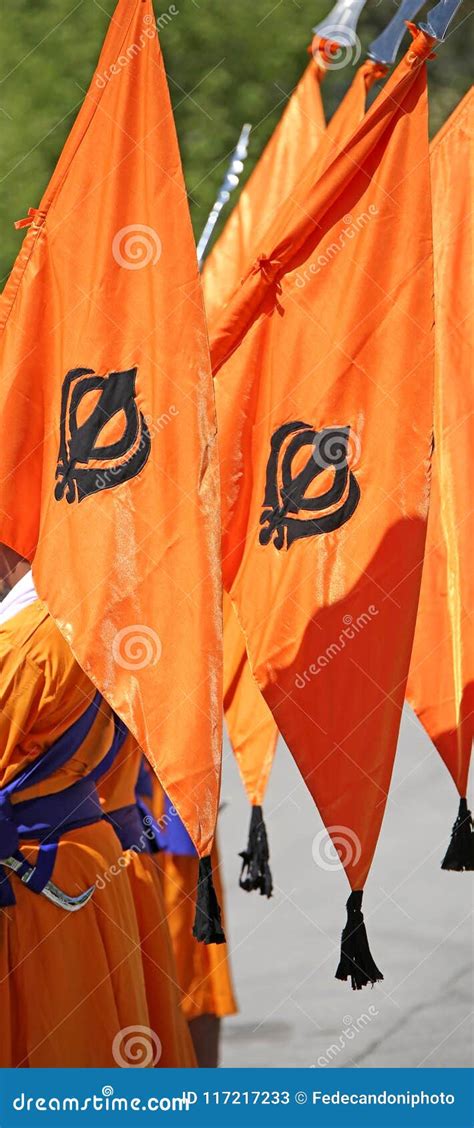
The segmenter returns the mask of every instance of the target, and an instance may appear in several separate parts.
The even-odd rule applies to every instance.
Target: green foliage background
[[[254,125],[246,177],[263,148],[307,60],[306,51],[312,27],[326,15],[331,5],[327,0],[177,0],[172,7],[177,12],[162,29],[161,39],[174,106],[195,231],[199,235],[214,199],[242,124],[247,120]],[[116,0],[0,0],[0,280],[4,280],[20,245],[23,233],[14,231],[13,222],[38,203],[91,78],[109,18]],[[469,86],[472,51],[472,0],[465,0],[435,63],[430,64],[431,129],[434,134]],[[394,0],[369,0],[357,26],[364,51],[395,11]],[[350,65],[329,75],[323,88],[328,118],[352,78],[355,69]],[[156,17],[169,11],[167,0],[154,1]]]

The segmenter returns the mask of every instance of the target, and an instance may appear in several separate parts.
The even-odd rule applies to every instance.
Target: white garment
[[[20,611],[38,599],[38,596],[35,588],[31,568],[13,587],[3,600],[0,603],[0,625],[6,622]]]

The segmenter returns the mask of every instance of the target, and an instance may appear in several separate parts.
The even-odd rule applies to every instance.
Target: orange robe
[[[174,951],[181,994],[181,1004],[184,1015],[188,1021],[205,1014],[224,1017],[237,1013],[237,1006],[234,994],[227,944],[215,945],[205,945],[195,940],[192,934],[195,906],[198,865],[197,857],[176,855],[163,852],[160,856],[163,871],[165,904]],[[220,863],[217,847],[215,844],[212,852],[213,880],[219,904],[223,909],[223,896],[220,878]]]
[[[160,1065],[164,1067],[196,1066],[195,1056],[187,1024],[180,1009],[180,996],[177,973],[166,915],[160,869],[155,855],[147,852],[147,830],[142,824],[139,835],[133,838],[133,847],[122,854],[120,862],[126,864],[132,890],[140,936],[147,1001],[152,1029],[159,1032],[161,1047]],[[142,755],[137,743],[129,735],[112,768],[100,782],[99,789],[103,807],[109,816],[112,826],[116,826],[117,818],[116,811],[135,804],[135,791]],[[118,848],[117,859],[122,852]],[[200,948],[207,946],[196,944]]]
[[[147,1000],[147,984],[140,947],[140,935],[128,871],[119,871],[112,881],[103,880],[117,861],[117,837],[106,820],[68,832],[60,840],[52,880],[72,896],[99,882],[91,901],[76,913],[68,913],[27,888],[14,874],[9,877],[17,904],[0,910],[0,1067],[111,1067],[130,1064],[129,1054],[137,1051],[133,1038],[147,1040],[147,1063],[158,1064],[155,1046],[162,1033],[160,1025],[155,1032]],[[4,787],[24,766],[33,761],[82,715],[96,692],[76,661],[41,601],[37,600],[0,626],[0,787]],[[113,730],[112,710],[103,702],[89,734],[74,757],[51,778],[21,794],[21,800],[58,792],[85,777],[110,748]],[[22,842],[23,853],[34,863],[37,852],[36,845]]]
[[[237,1006],[234,994],[227,944],[207,945],[197,942],[192,934],[195,908],[198,873],[198,856],[179,855],[163,851],[158,855],[162,871],[164,898],[173,947],[181,996],[182,1011],[188,1021],[207,1014],[223,1017],[237,1013]],[[214,884],[219,904],[224,909],[218,849],[215,843],[211,854]],[[153,793],[153,810],[158,821],[163,814],[163,791],[155,781]]]

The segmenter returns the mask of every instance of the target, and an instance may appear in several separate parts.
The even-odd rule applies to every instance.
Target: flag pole
[[[210,212],[197,247],[197,251],[199,267],[202,267],[204,256],[217,221],[223,208],[228,201],[231,194],[238,185],[244,168],[244,162],[248,152],[249,135],[252,127],[249,123],[245,123],[242,128],[237,145],[234,150],[216,200]]]

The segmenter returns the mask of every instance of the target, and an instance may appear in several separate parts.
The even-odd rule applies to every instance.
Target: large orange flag
[[[251,250],[261,230],[267,227],[281,203],[297,182],[310,157],[321,142],[325,126],[320,86],[325,70],[325,60],[316,50],[288,102],[280,121],[270,139],[222,233],[206,261],[203,272],[203,283],[206,311],[211,329],[226,301],[251,263]],[[245,640],[230,600],[224,591],[224,708],[229,737],[252,810],[248,844],[242,855],[241,887],[248,890],[257,889],[269,897],[272,891],[268,843],[261,807],[266,789],[276,747],[278,731],[270,711],[258,688],[248,662]]]
[[[21,249],[1,300],[0,383],[0,539],[31,560],[37,588],[81,665],[139,742],[186,826],[201,856],[209,854],[213,838],[220,782],[221,742],[221,591],[218,471],[214,401],[200,282],[170,99],[150,0],[119,0],[91,86]]]
[[[426,548],[414,645],[406,694],[450,772],[460,796],[459,812],[443,868],[459,870],[474,868],[472,819],[467,806],[466,794],[474,725],[474,643],[472,620],[474,601],[472,555],[474,539],[472,498],[468,480],[468,468],[474,444],[472,393],[474,322],[468,279],[472,279],[474,230],[472,208],[474,181],[473,132],[474,88],[470,90],[431,145],[435,282],[435,338],[436,342],[434,444],[431,497]]]
[[[271,896],[272,880],[269,864],[269,844],[262,812],[262,806],[276,749],[278,731],[270,713],[259,692],[249,664],[244,637],[228,596],[224,592],[224,703],[227,726],[242,778],[252,809],[248,843],[241,855],[243,861],[240,885],[247,890],[259,889],[260,893]],[[280,170],[280,207],[305,175],[309,187],[340,151],[365,114],[367,94],[375,82],[386,74],[387,68],[367,59],[358,69],[353,81],[333,116],[325,132],[320,135],[308,162],[308,147],[300,144],[300,167],[296,162],[296,153],[287,168],[287,176]],[[330,66],[331,44],[315,36],[312,47],[316,59],[321,58],[321,65]],[[215,285],[218,279],[218,272],[214,266],[211,277]],[[276,209],[274,219],[276,223],[280,212]],[[226,457],[220,437],[221,454]],[[220,265],[223,270],[225,260],[221,257]],[[252,262],[248,251],[248,266]]]
[[[295,190],[293,213],[283,234],[278,223],[265,237],[257,260],[226,310],[211,342],[224,459],[222,455],[224,578],[245,633],[255,676],[341,854],[352,889],[338,975],[358,987],[381,977],[368,948],[361,909],[362,891],[376,846],[392,772],[414,630],[425,538],[432,422],[432,253],[425,61],[433,41],[421,33],[341,153],[304,195]],[[289,200],[282,211],[290,216]]]

